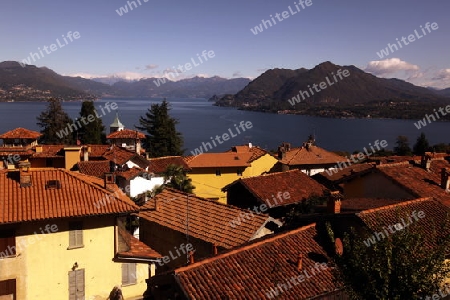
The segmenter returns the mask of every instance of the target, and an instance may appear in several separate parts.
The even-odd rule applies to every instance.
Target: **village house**
[[[347,158],[328,151],[315,145],[314,139],[310,139],[298,148],[292,148],[290,143],[283,143],[278,149],[278,162],[274,169],[277,171],[285,171],[294,169],[298,169],[310,176],[317,174],[326,170],[332,170],[338,168],[339,163],[348,163]]]
[[[250,145],[238,146],[233,147],[230,151],[222,153],[205,153],[195,156],[186,157],[185,160],[190,169],[188,176],[196,188],[194,192],[197,196],[218,201],[222,203],[226,203],[226,193],[222,191],[222,188],[240,178],[255,176],[268,173],[277,161],[275,158],[266,151],[256,146]]]
[[[19,171],[0,171],[0,185],[2,189],[0,196],[0,299],[106,299],[113,286],[121,286],[126,299],[141,299],[146,289],[146,279],[154,274],[154,264],[160,259],[161,255],[133,237],[125,228],[130,215],[138,212],[139,208],[113,183],[89,176],[60,169],[30,169],[30,162],[19,162]]]
[[[241,178],[224,187],[223,191],[227,192],[227,203],[245,209],[250,209],[264,205],[266,213],[275,218],[280,218],[286,215],[293,205],[301,203],[314,197],[318,198],[323,197],[326,188],[297,169],[287,171],[267,174],[251,177]]]
[[[174,271],[153,277],[148,282],[149,290],[154,300],[171,299],[324,299],[349,299],[343,289],[344,284],[335,277],[335,266],[332,260],[324,249],[318,237],[319,233],[314,224],[297,229],[267,237],[225,252],[213,257],[174,270]]]
[[[183,265],[188,261],[193,261],[220,253],[226,249],[230,249],[271,233],[283,224],[265,214],[252,214],[247,210],[209,200],[168,188],[151,199],[143,206],[139,215],[140,227],[140,239],[149,246],[165,256],[172,252],[170,261],[161,266],[157,265],[157,274]],[[194,251],[191,256],[175,254],[175,250],[182,244],[192,244]]]

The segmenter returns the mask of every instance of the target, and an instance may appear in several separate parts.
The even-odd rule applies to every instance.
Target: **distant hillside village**
[[[110,126],[106,144],[40,144],[41,133],[19,127],[0,134],[0,299],[307,299],[351,299],[356,294],[383,286],[379,297],[366,299],[432,299],[442,299],[450,294],[448,266],[449,260],[450,154],[428,152],[420,156],[359,157],[357,162],[321,148],[310,138],[300,145],[282,144],[274,154],[254,144],[237,145],[222,153],[205,153],[194,156],[148,157],[144,145],[146,133],[126,128],[118,116]],[[408,286],[421,286],[418,290],[401,289]]]

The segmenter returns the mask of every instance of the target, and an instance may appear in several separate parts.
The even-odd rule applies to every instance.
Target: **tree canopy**
[[[102,123],[102,119],[97,116],[95,109],[94,102],[92,101],[83,101],[82,104],[80,114],[80,119],[78,119],[77,124],[78,122],[82,125],[78,132],[78,139],[80,139],[83,144],[104,144],[106,141],[106,136],[104,132],[105,128]]]
[[[176,129],[176,125],[178,124],[178,120],[169,116],[170,105],[165,99],[159,104],[152,104],[143,118],[142,115],[139,120],[140,126],[136,126],[137,129],[147,132],[146,139],[144,143],[144,147],[151,157],[175,156],[182,155],[184,151],[183,149],[183,137]]]
[[[396,155],[405,156],[410,155],[412,154],[408,139],[406,136],[404,136],[401,135],[397,137],[396,145],[393,150]]]
[[[413,153],[416,155],[423,155],[425,152],[430,150],[430,146],[428,141],[424,133],[422,132],[419,137],[418,137],[416,142],[413,147]]]
[[[38,120],[37,125],[42,128],[40,132],[43,134],[41,138],[41,142],[47,144],[74,144],[74,128],[69,126],[74,122],[63,109],[60,100],[54,98],[48,99],[48,105],[45,111],[41,112],[37,119]]]

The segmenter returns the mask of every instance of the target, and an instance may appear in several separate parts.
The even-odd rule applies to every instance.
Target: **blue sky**
[[[254,78],[269,68],[312,68],[325,60],[341,65],[354,65],[380,76],[402,78],[419,85],[450,87],[450,18],[450,1],[444,0],[419,1],[415,0],[384,0],[374,1],[346,0],[338,1],[312,0],[312,5],[266,29],[256,35],[250,30],[277,13],[288,11],[289,5],[295,11],[295,0],[246,0],[210,1],[202,0],[172,1],[138,0],[134,0],[138,7],[131,10],[125,0],[100,1],[96,0],[59,1],[41,0],[3,0],[0,14],[0,35],[4,44],[0,49],[0,60],[13,60],[20,61],[44,46],[49,46],[70,31],[80,33],[80,38],[33,62],[37,67],[45,66],[63,75],[103,76],[117,74],[131,78],[150,77],[161,77],[173,67],[190,62],[192,57],[198,64],[197,54],[205,50],[214,50],[215,57],[181,74],[179,78],[201,75],[208,76],[216,75],[228,78],[240,76]],[[428,22],[436,22],[439,28],[381,59],[377,53],[389,43],[394,44],[398,38],[412,34]],[[121,16],[115,11],[124,6],[128,6],[128,12]]]

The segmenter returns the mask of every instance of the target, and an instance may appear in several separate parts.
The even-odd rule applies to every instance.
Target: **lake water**
[[[329,150],[339,150],[352,152],[356,150],[360,150],[376,140],[387,140],[389,149],[393,149],[397,135],[404,135],[408,137],[412,146],[419,134],[423,131],[431,144],[444,143],[450,143],[448,132],[450,123],[444,122],[437,122],[427,125],[424,129],[418,130],[414,125],[415,120],[388,120],[354,119],[345,120],[293,115],[281,115],[237,110],[233,108],[216,107],[205,99],[168,99],[172,106],[171,115],[180,120],[177,128],[183,135],[187,154],[205,142],[211,141],[210,137],[221,136],[231,130],[236,136],[220,144],[216,142],[217,146],[209,152],[220,152],[228,149],[232,146],[250,142],[266,149],[276,149],[281,142],[289,142],[294,146],[299,146],[306,140],[309,134],[315,133],[317,145]],[[19,127],[40,131],[35,119],[46,107],[46,103],[23,103],[15,102],[13,103],[0,103],[0,133]],[[143,116],[152,103],[160,103],[161,99],[132,100],[108,99],[102,99],[95,102],[96,107],[103,106],[107,102],[117,102],[120,120],[128,128],[133,129],[138,123],[139,117]],[[82,102],[64,102],[63,107],[72,118],[78,117]],[[238,134],[233,124],[239,124],[240,121],[250,121],[254,127]],[[102,116],[103,122],[109,133],[109,127],[115,116],[114,112]]]

